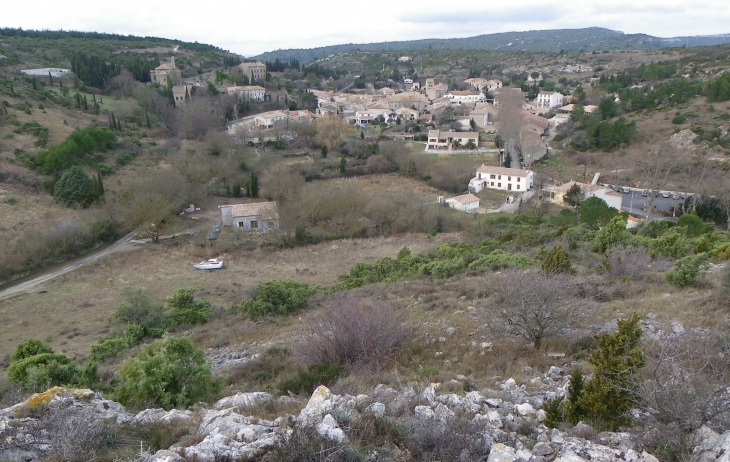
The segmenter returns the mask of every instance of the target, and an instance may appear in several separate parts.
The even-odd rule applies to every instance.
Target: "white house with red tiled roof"
[[[258,203],[223,205],[220,206],[222,222],[224,226],[232,226],[234,230],[256,231],[263,232],[274,231],[278,230],[279,224],[279,219],[276,202],[262,202]]]
[[[445,132],[438,130],[429,130],[426,150],[437,150],[441,149],[452,150],[456,147],[478,147],[479,141],[479,134],[476,132]]]
[[[516,169],[510,168],[483,165],[477,168],[475,177],[470,180],[468,188],[475,193],[477,193],[484,189],[492,189],[522,192],[532,188],[534,173],[529,170]]]
[[[570,181],[558,186],[549,187],[544,189],[547,194],[548,199],[552,202],[558,205],[565,206],[564,201],[564,196],[573,185],[579,185],[584,196],[584,200],[590,197],[596,197],[606,202],[608,206],[616,209],[620,211],[622,202],[622,194],[604,186],[596,184],[587,184],[574,181]]]
[[[479,208],[479,198],[471,193],[461,195],[449,198],[447,198],[444,202],[452,208],[469,213],[473,213],[477,209]]]

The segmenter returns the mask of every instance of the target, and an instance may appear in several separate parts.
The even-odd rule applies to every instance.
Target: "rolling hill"
[[[444,39],[427,39],[407,41],[398,41],[362,44],[344,44],[308,49],[296,49],[278,50],[264,53],[252,58],[265,61],[298,59],[303,64],[333,54],[355,50],[366,51],[377,51],[439,49],[480,49],[510,51],[547,51],[558,52],[562,50],[566,52],[604,50],[630,50],[651,49],[684,46],[692,47],[730,43],[730,34],[702,36],[663,38],[645,34],[625,34],[621,32],[597,27],[590,28],[549,30],[487,34],[472,37]]]

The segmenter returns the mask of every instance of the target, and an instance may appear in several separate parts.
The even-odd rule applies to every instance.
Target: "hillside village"
[[[461,50],[350,50],[306,62],[247,58],[209,45],[130,36],[0,29],[0,456],[1,461],[407,461],[568,462],[591,461],[726,461],[730,446],[730,189],[730,77],[727,45],[679,49],[536,52]]]

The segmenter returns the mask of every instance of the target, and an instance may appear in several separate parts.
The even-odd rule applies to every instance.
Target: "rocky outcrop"
[[[166,425],[184,425],[191,429],[191,437],[153,454],[143,454],[136,460],[147,462],[175,462],[192,459],[207,462],[224,459],[237,460],[255,460],[275,448],[298,428],[308,429],[334,444],[349,445],[348,427],[362,418],[384,419],[415,431],[428,431],[431,436],[442,434],[446,440],[466,428],[475,433],[468,439],[477,446],[462,450],[462,460],[480,459],[489,462],[572,462],[593,461],[659,462],[656,458],[639,447],[635,436],[627,433],[597,433],[583,423],[566,432],[547,428],[541,423],[544,418],[542,403],[549,397],[564,393],[567,377],[562,368],[553,367],[536,381],[542,388],[529,390],[512,379],[507,380],[496,390],[471,391],[464,394],[438,392],[442,385],[432,383],[418,392],[416,383],[397,389],[380,385],[369,395],[335,395],[325,386],[318,387],[297,416],[283,415],[272,421],[252,417],[246,413],[276,398],[267,393],[241,393],[218,400],[211,409],[185,410],[146,409],[132,416],[119,404],[105,399],[93,391],[57,387],[35,395],[25,401],[0,412],[0,460],[14,462],[40,460],[53,453],[52,436],[37,418],[41,411],[56,407],[82,415],[88,425],[101,422],[138,426],[160,423]],[[720,434],[704,426],[694,434],[696,443],[691,462],[730,462],[730,431]],[[577,435],[595,435],[588,440]]]

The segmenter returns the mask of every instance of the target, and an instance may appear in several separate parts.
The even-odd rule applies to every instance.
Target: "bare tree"
[[[201,98],[195,98],[180,108],[177,120],[177,133],[182,136],[189,139],[203,139],[208,132],[222,125],[222,119],[216,114],[212,105],[207,99]]]
[[[570,276],[563,274],[547,274],[543,272],[518,270],[496,275],[493,282],[494,292],[493,309],[489,314],[494,317],[489,321],[493,328],[517,335],[533,343],[535,349],[539,349],[544,338],[563,336],[586,315],[589,305],[586,299],[578,296],[579,291],[577,285]]]
[[[730,390],[727,385],[730,378],[730,343],[725,335],[695,331],[681,331],[671,326],[663,326],[655,338],[645,343],[647,365],[644,369],[643,381],[639,385],[641,401],[644,408],[641,419],[647,431],[643,437],[663,442],[679,450],[685,443],[688,433],[706,425],[722,433],[730,424]]]
[[[302,351],[307,358],[315,362],[325,361],[353,366],[360,364],[382,364],[391,358],[396,349],[406,341],[411,330],[404,322],[404,315],[396,311],[390,303],[370,299],[360,298],[351,294],[338,294],[332,297],[329,307],[320,314],[309,319],[307,326],[307,337]]]
[[[525,123],[524,113],[522,106],[525,101],[521,91],[514,88],[502,88],[495,92],[495,97],[499,107],[498,126],[498,131],[513,159],[517,159],[518,149],[520,142],[520,134]],[[500,164],[503,160],[504,159],[500,159]]]
[[[329,116],[318,120],[316,126],[317,131],[315,138],[319,143],[326,146],[330,152],[337,149],[344,140],[349,137],[354,135],[355,131],[354,128],[336,116]]]
[[[668,141],[653,146],[647,156],[642,156],[637,168],[638,172],[646,181],[647,187],[650,191],[647,203],[647,217],[651,220],[651,213],[655,196],[654,191],[659,191],[665,188],[668,183],[671,174],[677,172],[677,169],[681,162],[681,157],[675,145]]]

